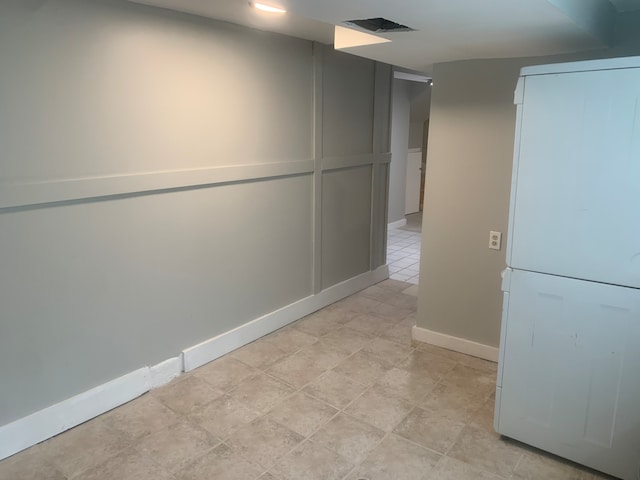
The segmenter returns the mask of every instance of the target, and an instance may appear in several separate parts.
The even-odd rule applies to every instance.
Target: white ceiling
[[[139,3],[176,10],[331,44],[333,40],[334,26],[347,20],[382,17],[410,26],[417,31],[381,34],[392,42],[344,49],[351,53],[422,72],[428,72],[433,63],[466,59],[530,56],[564,53],[604,47],[615,20],[616,12],[640,9],[640,0],[611,0],[615,8],[606,0],[349,0],[261,0],[265,3],[286,8],[288,13],[284,15],[264,14],[251,7],[247,0],[131,0]]]

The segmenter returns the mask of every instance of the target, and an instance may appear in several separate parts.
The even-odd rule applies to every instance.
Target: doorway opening
[[[392,158],[389,173],[389,193],[387,243],[387,262],[390,273],[390,278],[415,284],[419,283],[419,274],[422,216],[425,180],[426,152],[432,80],[428,77],[410,73],[397,71],[394,73],[391,132],[391,148]]]

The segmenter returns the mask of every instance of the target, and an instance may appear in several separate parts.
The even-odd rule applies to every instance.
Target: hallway
[[[421,240],[422,212],[406,215],[407,223],[404,227],[389,227],[387,235],[387,262],[389,266],[390,279],[402,281],[416,285],[419,283],[419,275]]]

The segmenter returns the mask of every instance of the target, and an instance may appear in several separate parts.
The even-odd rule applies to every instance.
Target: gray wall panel
[[[323,100],[323,157],[332,157],[368,153],[372,153],[373,129],[374,87],[374,62],[366,59],[335,51],[328,46],[324,51],[323,82],[325,94]]]
[[[374,63],[318,46],[328,58],[315,56],[313,43],[116,0],[20,2],[0,2],[0,146],[0,190],[4,187],[0,212],[0,426],[140,368],[177,356],[181,350],[228,331],[371,268],[370,244],[375,241],[379,252],[384,224],[372,229],[372,195],[378,210],[386,200],[381,176],[372,192],[374,103],[377,111],[388,112],[389,85],[374,86]],[[323,159],[329,156],[334,165],[353,164],[353,154],[362,166],[322,172]],[[380,133],[389,127],[383,113],[375,123]]]
[[[360,167],[330,171],[323,174],[322,189],[322,259],[323,289],[371,269],[370,268],[371,188],[371,166]]]
[[[0,143],[3,147],[2,177],[9,179],[54,179],[228,165],[308,159],[312,158],[312,43],[227,24],[165,13],[120,2],[91,2],[71,0],[44,2],[21,23],[21,28],[9,29],[0,39],[0,56],[3,62],[0,93]],[[0,17],[11,15],[9,8],[0,3]]]
[[[0,214],[0,266],[0,303],[3,312],[0,327],[0,378],[3,386],[0,398],[0,425],[128,372],[138,366],[153,365],[179,353],[184,349],[311,294],[312,175],[281,179],[255,182]]]

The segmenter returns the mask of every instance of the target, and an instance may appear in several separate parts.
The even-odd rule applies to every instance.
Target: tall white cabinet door
[[[515,270],[512,275],[507,314],[501,397],[496,424],[500,433],[626,480],[637,480],[640,469],[640,290]]]
[[[526,76],[524,86],[524,102],[519,106],[522,120],[518,154],[514,160],[514,189],[509,240],[509,265],[514,268],[554,274],[615,284],[640,287],[640,69],[626,69]]]

